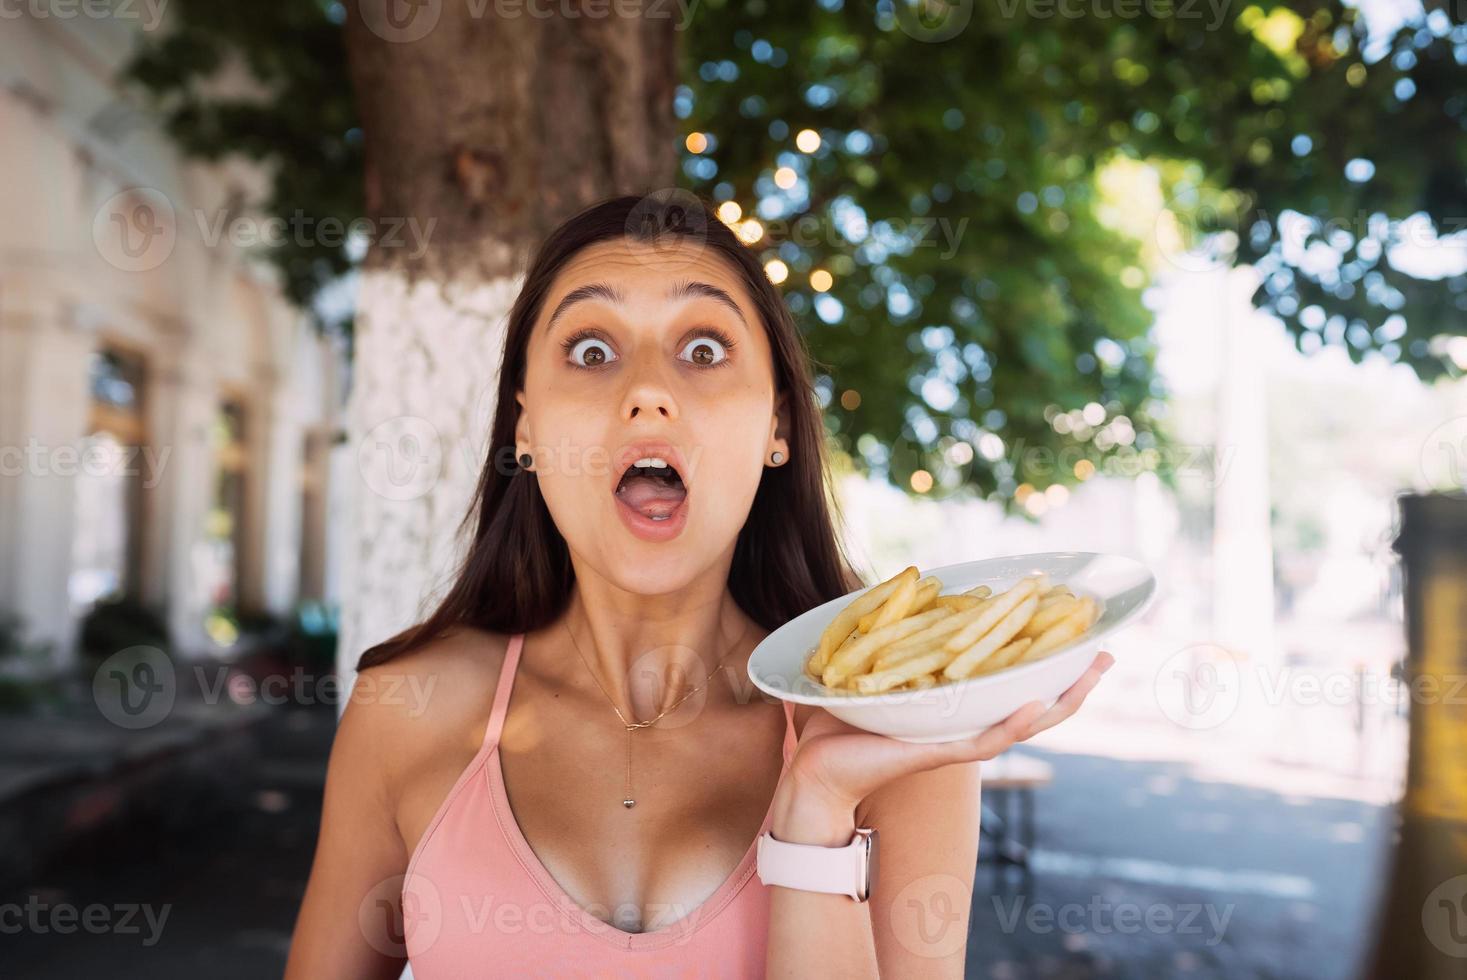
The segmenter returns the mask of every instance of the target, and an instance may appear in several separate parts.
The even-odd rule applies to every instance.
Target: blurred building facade
[[[260,173],[240,164],[209,165],[185,159],[115,79],[140,30],[155,28],[137,17],[89,17],[83,4],[63,19],[56,10],[16,7],[0,32],[0,444],[0,613],[20,616],[29,639],[51,643],[58,665],[74,656],[79,621],[98,600],[117,596],[163,613],[175,646],[186,652],[206,647],[209,610],[286,613],[303,597],[335,599],[328,549],[329,475],[347,374],[344,351],[285,300],[271,273],[240,243],[240,206],[262,187]]]

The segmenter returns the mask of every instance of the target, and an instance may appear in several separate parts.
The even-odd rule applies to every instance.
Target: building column
[[[186,431],[180,414],[183,383],[180,368],[174,360],[162,360],[158,352],[148,359],[144,407],[147,436],[145,468],[142,489],[143,507],[141,564],[137,598],[150,609],[166,610],[171,592],[170,572],[177,530],[174,503],[178,494],[178,442]]]
[[[258,586],[260,606],[270,613],[283,616],[293,612],[300,588],[302,505],[305,434],[290,384],[278,384],[267,396],[261,395],[268,421],[263,420],[261,456],[265,469],[260,482],[263,523],[256,537],[262,544]]]
[[[258,368],[252,373],[250,390],[243,400],[245,417],[244,432],[244,498],[242,504],[242,525],[236,538],[239,553],[236,559],[238,578],[235,585],[237,605],[243,611],[260,611],[266,608],[265,589],[270,483],[277,476],[272,470],[274,429],[279,416],[274,403],[278,387],[275,374],[269,368]]]
[[[8,520],[13,521],[7,553],[9,557],[7,606],[21,617],[26,635],[32,641],[53,644],[55,665],[64,666],[75,661],[76,620],[69,597],[75,515],[75,477],[83,464],[82,451],[90,404],[87,373],[96,337],[68,316],[53,312],[48,319],[30,318],[17,330],[8,331],[7,348],[13,347],[19,369],[6,409],[16,412],[6,429],[4,480],[7,486]]]
[[[168,513],[161,518],[168,523],[165,591],[167,620],[172,640],[179,653],[187,657],[205,648],[209,641],[202,625],[211,602],[204,580],[197,572],[204,556],[206,519],[212,497],[216,463],[210,440],[210,429],[218,404],[217,394],[204,369],[196,364],[184,365],[177,378],[171,429],[168,438],[171,449],[168,469]]]

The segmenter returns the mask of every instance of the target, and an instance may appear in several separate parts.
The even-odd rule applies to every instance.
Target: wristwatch
[[[856,828],[850,844],[837,847],[827,847],[779,841],[766,831],[758,838],[756,867],[759,878],[765,885],[777,885],[802,890],[847,895],[857,902],[866,902],[876,881],[878,832],[872,828]]]

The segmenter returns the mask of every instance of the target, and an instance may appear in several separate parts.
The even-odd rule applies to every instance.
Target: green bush
[[[169,652],[171,645],[167,626],[161,614],[135,601],[126,598],[100,601],[83,619],[80,627],[79,645],[83,656],[90,659],[102,659],[125,648],[141,645],[150,646]]]
[[[45,675],[44,666],[52,654],[52,645],[48,643],[33,643],[26,639],[24,622],[18,615],[0,611],[0,713],[19,713],[30,709],[40,702],[53,699],[56,693],[54,681]],[[21,665],[28,659],[34,670],[27,671]],[[10,673],[19,667],[20,672]]]
[[[339,629],[339,611],[335,605],[313,600],[304,600],[297,607],[292,622],[290,645],[292,659],[309,670],[319,672],[330,670],[334,665]]]

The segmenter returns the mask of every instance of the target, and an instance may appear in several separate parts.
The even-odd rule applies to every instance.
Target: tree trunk
[[[375,233],[362,269],[356,314],[354,364],[346,424],[359,469],[343,562],[343,602],[338,664],[347,682],[360,652],[419,619],[455,571],[463,542],[457,532],[485,457],[506,318],[532,247],[562,219],[600,198],[619,193],[643,193],[673,185],[677,163],[676,124],[672,106],[677,64],[676,23],[668,16],[615,16],[615,5],[588,5],[577,17],[563,16],[577,5],[505,5],[476,0],[368,0],[348,5],[347,44],[351,75],[365,136],[366,213]]]

